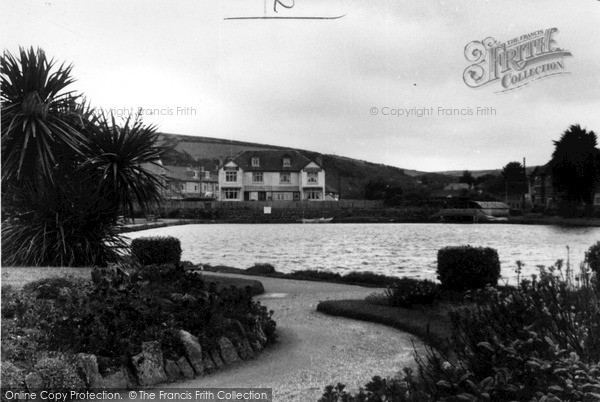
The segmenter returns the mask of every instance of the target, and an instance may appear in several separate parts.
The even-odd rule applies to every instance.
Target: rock
[[[217,369],[224,367],[224,364],[218,352],[218,351],[215,350],[210,353],[212,360],[214,363]]]
[[[182,357],[176,361],[177,364],[182,374],[185,379],[193,379],[194,377],[194,371],[185,357]]]
[[[247,338],[244,338],[242,345],[245,349],[247,354],[252,358],[254,357],[254,352],[252,348],[250,343]]]
[[[179,336],[181,341],[184,347],[186,356],[188,359],[192,367],[197,375],[200,375],[204,373],[202,350],[197,338],[188,332],[184,330],[179,330]]]
[[[235,333],[241,337],[244,338],[246,337],[246,332],[242,324],[237,320],[226,318],[224,319],[223,320],[223,325],[226,331],[231,331]]]
[[[160,343],[156,341],[150,342],[143,342],[141,353],[132,357],[132,363],[140,385],[144,386],[156,384],[167,381],[167,378],[164,369],[163,358]]]
[[[216,369],[215,363],[212,360],[210,356],[211,355],[205,354],[203,358],[203,364],[204,368],[207,373],[211,373],[215,371]]]
[[[32,372],[27,375],[25,379],[25,383],[27,388],[30,392],[36,392],[41,390],[45,388],[45,384],[43,378],[36,372]]]
[[[175,361],[167,359],[165,359],[165,373],[169,381],[174,382],[180,379],[183,375],[178,365]]]
[[[223,362],[227,365],[240,361],[240,358],[233,344],[229,339],[225,337],[220,337],[219,344],[220,352]]]
[[[253,340],[255,341],[250,342],[250,344],[254,352],[260,352],[263,348],[262,344],[257,340]]]
[[[255,356],[254,355],[254,354],[248,341],[248,340],[244,338],[242,342],[237,344],[236,347],[238,354],[241,359],[246,360],[250,359]]]
[[[100,385],[98,387],[110,389],[124,389],[133,388],[135,384],[131,382],[128,374],[124,368],[120,368],[115,372],[102,378]]]
[[[78,353],[76,356],[76,366],[78,371],[81,375],[87,386],[91,388],[99,387],[103,379],[98,369],[98,364],[97,357],[92,354]]]
[[[258,339],[263,346],[265,346],[268,341],[268,339],[263,329],[261,324],[259,323],[256,330],[256,334],[258,338]]]
[[[180,299],[184,302],[190,303],[194,303],[198,301],[199,300],[195,297],[187,293]]]

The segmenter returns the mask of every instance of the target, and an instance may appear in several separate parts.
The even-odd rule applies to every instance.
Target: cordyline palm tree
[[[126,245],[117,232],[117,218],[123,205],[133,214],[134,201],[146,209],[151,202],[159,201],[159,179],[144,168],[144,164],[157,164],[166,148],[156,146],[157,135],[154,127],[144,125],[141,121],[128,119],[119,127],[112,116],[96,115],[80,95],[66,89],[73,81],[70,75],[73,67],[62,64],[56,69],[53,61],[47,61],[44,51],[20,49],[19,60],[6,51],[0,61],[2,97],[2,260],[5,265],[43,265],[78,266],[101,265],[120,259],[120,249]]]

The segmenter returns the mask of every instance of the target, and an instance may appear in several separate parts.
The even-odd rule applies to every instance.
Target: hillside
[[[473,177],[476,178],[487,175],[500,175],[502,171],[502,168],[498,169],[478,170],[469,170]],[[448,171],[436,172],[437,174],[441,174],[447,176],[456,177],[460,177],[464,174],[464,170],[451,170],[453,171]],[[526,170],[527,174],[531,174],[537,166],[527,166]]]
[[[383,178],[391,185],[409,188],[417,185],[418,176],[425,172],[410,171],[409,175],[403,169],[335,155],[323,154],[311,151],[295,149],[313,160],[321,156],[324,169],[327,173],[327,185],[340,190],[342,198],[363,198],[365,185],[368,181]],[[160,138],[165,142],[173,145],[175,151],[166,157],[163,163],[167,164],[184,166],[189,165],[203,166],[208,170],[215,170],[220,163],[242,151],[253,150],[288,149],[284,147],[230,140],[162,133]]]

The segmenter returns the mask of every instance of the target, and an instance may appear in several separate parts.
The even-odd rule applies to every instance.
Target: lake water
[[[153,229],[126,234],[131,238],[147,236],[174,236],[181,240],[183,252],[182,259],[198,263],[246,268],[258,262],[271,263],[278,271],[285,272],[307,269],[325,270],[342,273],[354,271],[369,271],[393,276],[435,279],[437,252],[441,247],[459,245],[485,246],[497,249],[500,257],[503,277],[514,282],[517,259],[523,261],[525,265],[522,275],[528,276],[537,272],[537,265],[552,265],[557,259],[570,260],[572,267],[578,267],[583,260],[585,251],[600,238],[600,228],[572,227],[502,224],[332,224],[219,224],[187,225]]]

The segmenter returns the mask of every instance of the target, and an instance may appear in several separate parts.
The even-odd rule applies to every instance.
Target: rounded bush
[[[261,275],[267,275],[275,273],[276,271],[273,265],[266,263],[257,263],[253,265],[253,266],[246,269],[247,272],[250,273]]]
[[[414,305],[425,305],[432,304],[439,296],[439,292],[438,285],[434,282],[427,280],[420,280],[409,278],[402,278],[395,282],[386,289],[385,294],[388,305],[399,307],[411,307]]]
[[[442,287],[449,290],[462,290],[482,288],[488,285],[496,286],[500,275],[500,263],[497,250],[487,247],[474,247],[467,245],[468,246],[447,247],[443,248],[438,251],[437,262],[438,263],[437,272]]]
[[[133,257],[137,259],[139,263],[143,265],[160,264],[172,264],[179,265],[182,251],[181,248],[180,240],[174,237],[169,236],[165,237],[145,237],[134,239],[131,244],[131,252]]]
[[[51,390],[78,389],[84,389],[85,385],[83,381],[78,375],[74,364],[66,355],[60,354],[55,354],[57,355],[40,358],[34,367],[34,371],[38,373],[44,383],[44,388]]]
[[[590,269],[598,275],[600,272],[600,240],[598,242],[591,246],[585,254],[585,260],[589,265]]]

